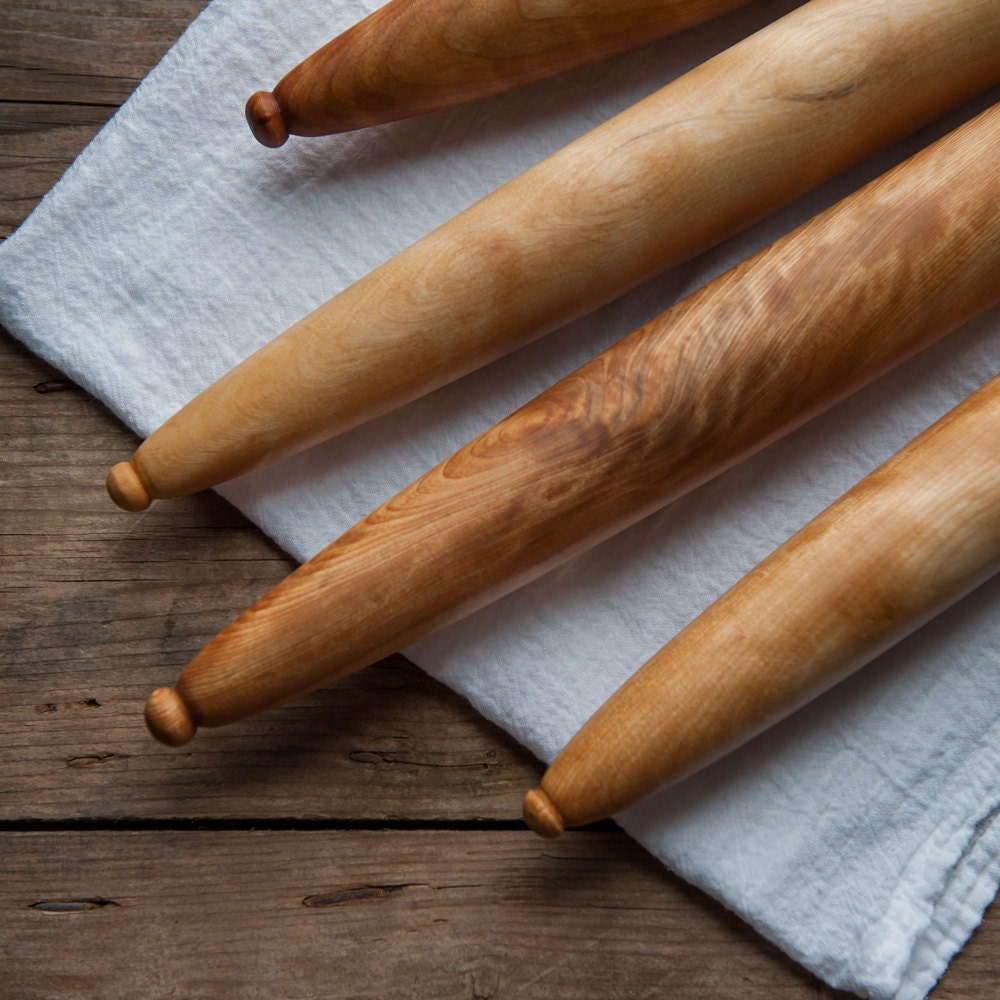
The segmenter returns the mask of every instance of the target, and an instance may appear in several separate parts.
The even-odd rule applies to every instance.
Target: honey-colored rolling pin
[[[526,171],[337,295],[218,380],[159,428],[107,478],[110,495],[126,510],[141,510],[154,498],[172,497],[203,489],[325,439],[422,395],[624,293],[628,289],[732,234],[1000,77],[1000,0],[867,0],[814,0]]]
[[[411,644],[432,630],[479,608],[647,515],[794,428],[1000,299],[1000,104],[720,277],[593,359],[419,478],[293,573],[216,637],[185,669],[175,689],[161,688],[147,702],[147,723],[159,740],[178,746],[190,739],[198,725],[216,726],[243,718],[327,683]]]
[[[1000,563],[1000,376],[976,392],[810,522],[677,635],[610,698],[576,734],[524,801],[526,822],[543,837],[558,837],[565,828],[604,819],[703,767],[770,726],[874,658],[994,574]]]
[[[247,101],[246,116],[255,137],[265,146],[280,147],[290,134],[312,136],[332,134],[392,121],[469,102],[592,63],[693,26],[743,4],[745,0],[559,0],[392,0],[317,50],[282,78],[272,92],[258,91]]]

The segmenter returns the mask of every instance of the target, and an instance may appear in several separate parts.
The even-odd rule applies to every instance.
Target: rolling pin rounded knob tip
[[[531,829],[544,838],[549,839],[554,839],[564,834],[564,823],[560,814],[546,794],[539,787],[528,792],[525,797],[523,807],[524,820]]]
[[[182,746],[192,739],[197,729],[196,724],[186,704],[174,688],[164,687],[154,691],[147,700],[145,708],[145,721],[152,735],[160,742],[172,747]]]
[[[246,105],[246,118],[254,136],[262,145],[272,148],[278,148],[284,144],[289,134],[280,105],[273,93],[265,91],[258,91],[249,98]]]
[[[107,477],[106,486],[109,494],[114,502],[121,508],[127,511],[134,512],[145,510],[151,504],[151,498],[131,462],[122,462],[115,465],[110,471]]]

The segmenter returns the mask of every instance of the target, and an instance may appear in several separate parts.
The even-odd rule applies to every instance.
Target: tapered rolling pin
[[[1000,376],[976,392],[810,522],[677,635],[610,698],[576,734],[524,801],[526,823],[544,837],[558,837],[564,829],[605,818],[703,767],[756,735],[868,662],[997,572],[1000,564]]]
[[[462,617],[635,522],[789,431],[1000,299],[1000,111],[999,104],[711,283],[587,363],[423,475],[298,569],[215,638],[185,669],[175,689],[161,688],[147,702],[147,724],[161,741],[181,746],[200,725],[224,725],[306,692],[408,646],[437,627]]]
[[[255,137],[265,146],[280,147],[291,134],[307,136],[326,135],[393,121],[479,99],[601,60],[693,26],[748,2],[742,0],[553,0],[393,0],[324,45],[283,77],[272,92],[258,91],[247,101],[246,116]]]
[[[153,499],[177,496],[217,484],[267,461],[307,447],[418,397],[597,307],[764,215],[1000,77],[1000,0],[867,0],[814,0],[528,170],[337,295],[243,362],[185,406],[142,444],[131,461],[118,464],[107,478],[110,494],[124,509],[141,510]]]

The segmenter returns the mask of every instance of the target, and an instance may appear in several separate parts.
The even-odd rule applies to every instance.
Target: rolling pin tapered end
[[[151,504],[151,498],[131,462],[122,462],[115,465],[110,471],[107,477],[106,486],[109,494],[114,502],[121,508],[127,511],[134,512],[145,510]]]
[[[523,817],[528,826],[543,838],[554,839],[564,834],[564,823],[562,817],[549,798],[539,787],[528,792],[525,797],[523,807]]]
[[[245,110],[247,121],[255,138],[263,145],[272,148],[278,148],[284,144],[289,134],[280,105],[273,93],[259,90],[248,99]]]
[[[196,724],[188,708],[176,690],[164,686],[154,691],[147,700],[145,708],[145,721],[152,735],[160,742],[172,747],[182,746],[192,739],[197,729]]]

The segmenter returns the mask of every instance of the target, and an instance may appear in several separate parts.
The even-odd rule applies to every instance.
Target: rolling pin
[[[247,100],[246,117],[254,135],[264,146],[281,147],[290,134],[306,136],[328,135],[392,121],[476,100],[604,59],[699,24],[747,2],[741,0],[481,0],[392,0],[326,44],[285,75],[271,92],[259,91]]]
[[[994,107],[708,284],[534,398],[406,487],[285,579],[212,640],[186,667],[175,689],[161,687],[147,701],[146,720],[155,737],[173,746],[187,742],[199,725],[216,726],[242,719],[362,668],[489,603],[655,511],[811,418],[1000,299],[1000,105]]]
[[[567,828],[605,818],[700,769],[769,727],[883,652],[997,572],[1000,564],[1000,383],[998,376],[965,400],[789,539],[646,662],[581,728],[524,800],[524,820],[543,837],[557,837]]]
[[[335,296],[212,384],[142,443],[132,459],[112,468],[107,483],[112,498],[126,510],[142,510],[155,498],[174,497],[206,488],[321,441],[412,400],[596,308],[778,208],[887,143],[1000,79],[1000,0],[868,0],[814,0],[632,107],[504,185]]]

